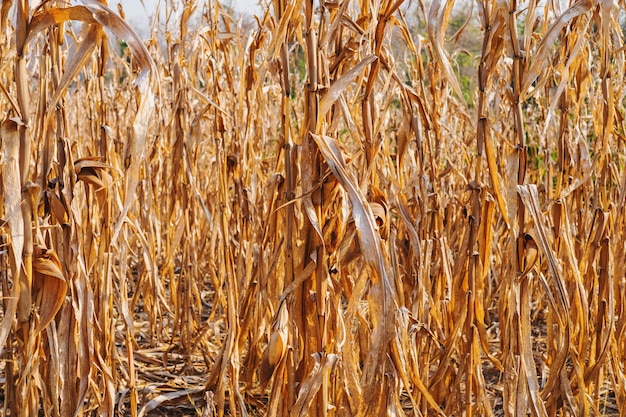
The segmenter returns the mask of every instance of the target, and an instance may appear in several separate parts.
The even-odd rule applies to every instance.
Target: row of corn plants
[[[253,16],[239,16],[215,1],[165,0],[151,20],[149,39],[142,39],[125,18],[123,5],[113,10],[103,1],[12,0],[0,5],[1,209],[0,402],[3,416],[156,415],[321,416],[580,416],[617,415],[626,405],[625,225],[626,173],[624,99],[626,91],[622,0],[555,2],[522,1],[274,0]],[[476,90],[464,91],[458,79],[459,39],[469,30],[481,35],[482,50],[472,58]],[[455,34],[449,28],[453,15],[466,19]]]

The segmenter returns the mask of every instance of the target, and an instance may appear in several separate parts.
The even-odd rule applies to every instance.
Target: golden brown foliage
[[[473,4],[459,30],[480,26],[483,52],[475,59],[476,91],[465,91],[457,78],[458,34],[448,37],[455,1],[414,2],[406,0],[272,1],[256,18],[237,20],[215,0],[167,2],[154,18],[150,39],[144,42],[121,16],[96,0],[31,2],[3,1],[0,10],[1,195],[1,261],[0,370],[3,416],[148,415],[166,409],[165,414],[303,416],[495,416],[611,415],[626,407],[625,216],[626,183],[624,34],[618,23],[623,1],[524,2],[480,0]],[[426,22],[420,34],[415,19]]]

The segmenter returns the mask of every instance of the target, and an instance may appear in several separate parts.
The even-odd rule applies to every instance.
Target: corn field
[[[535,1],[273,0],[253,16],[241,17],[216,1],[163,0],[144,38],[126,20],[123,6],[112,9],[102,0],[3,0],[0,7],[0,295],[0,414],[4,416],[537,416],[617,416],[626,413],[626,59],[624,0]],[[469,52],[461,40],[474,40],[478,50]]]

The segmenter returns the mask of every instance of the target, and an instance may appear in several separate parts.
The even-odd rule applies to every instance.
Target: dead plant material
[[[499,416],[616,415],[626,407],[626,262],[626,154],[624,1],[537,1],[417,2],[405,0],[271,1],[249,17],[214,1],[164,0],[147,27],[136,27],[124,17],[125,1],[115,11],[105,1],[12,0],[0,4],[0,244],[0,415],[10,416],[260,416]]]

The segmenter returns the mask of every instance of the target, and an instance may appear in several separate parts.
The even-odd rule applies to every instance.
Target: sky
[[[140,0],[111,0],[109,3],[109,7],[117,11],[117,4],[122,3],[124,9],[129,19],[143,19],[152,15],[153,15],[159,2],[158,0],[143,0],[145,8],[142,5]],[[231,4],[234,9],[242,12],[250,10],[254,10],[258,8],[258,0],[222,0],[222,4]]]

